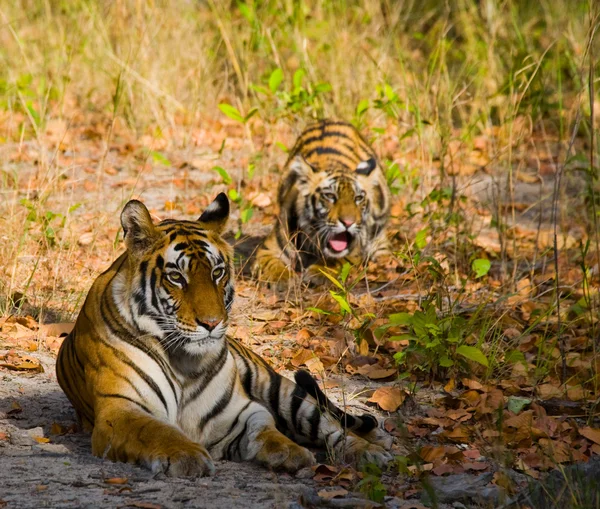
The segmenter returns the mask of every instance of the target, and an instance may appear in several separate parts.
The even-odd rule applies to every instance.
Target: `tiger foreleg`
[[[110,402],[98,410],[92,435],[92,451],[94,455],[117,461],[139,463],[156,473],[162,472],[169,476],[202,476],[214,474],[214,467],[210,455],[203,446],[190,440],[176,427],[160,420],[128,403]]]
[[[288,256],[279,245],[275,230],[274,229],[257,252],[255,262],[253,266],[253,274],[260,280],[266,282],[284,284],[295,277],[295,272],[292,267],[292,263]]]

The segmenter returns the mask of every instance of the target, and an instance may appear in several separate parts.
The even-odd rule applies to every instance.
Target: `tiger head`
[[[229,216],[229,203],[225,194],[220,193],[196,221],[174,220],[164,220],[155,226],[146,207],[136,199],[128,202],[122,211],[121,218],[129,266],[125,279],[115,289],[116,294],[121,293],[120,310],[129,323],[144,332],[156,336],[168,352],[182,350],[188,354],[200,354],[223,338],[227,328],[228,316],[233,300],[234,292],[232,248],[220,237]]]
[[[296,175],[299,192],[297,204],[299,227],[314,234],[313,242],[316,243],[325,258],[342,258],[357,250],[361,250],[365,248],[363,239],[367,238],[366,221],[370,211],[370,201],[371,175],[378,166],[374,158],[360,162],[350,171],[345,167],[322,168],[309,164],[301,155],[297,155],[290,163],[290,171]]]

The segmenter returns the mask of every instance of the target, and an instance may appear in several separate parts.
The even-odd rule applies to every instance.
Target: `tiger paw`
[[[275,469],[293,473],[303,468],[311,466],[315,464],[315,459],[311,452],[305,448],[295,443],[275,429],[268,429],[259,433],[256,440],[260,443],[260,449],[255,458],[260,463]]]
[[[383,468],[393,459],[393,455],[380,445],[372,443],[359,437],[353,436],[348,436],[344,445],[342,444],[343,449],[339,451],[344,460],[350,462],[355,463],[359,467],[372,463],[376,464],[378,467]]]
[[[201,445],[195,443],[191,443],[184,448],[180,449],[168,448],[163,452],[152,454],[147,458],[145,462],[150,469],[155,473],[161,472],[171,477],[201,477],[213,475],[216,470],[209,454]]]
[[[260,264],[257,262],[253,268],[253,272],[259,281],[260,281],[281,286],[285,286],[291,280],[295,278],[295,272],[281,261],[277,259],[271,259]]]

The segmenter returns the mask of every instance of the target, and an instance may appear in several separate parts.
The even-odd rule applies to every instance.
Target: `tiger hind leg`
[[[251,398],[267,407],[275,420],[278,429],[298,443],[307,444],[326,448],[336,461],[346,461],[359,464],[374,463],[384,467],[393,457],[379,441],[373,443],[357,433],[361,433],[371,438],[377,428],[377,422],[374,417],[367,415],[360,417],[349,416],[337,408],[325,398],[321,402],[315,389],[316,383],[308,373],[299,375],[299,383],[295,383],[277,373],[255,354],[236,342],[230,341],[242,383],[247,393]],[[306,381],[309,376],[312,382]]]
[[[215,424],[212,438],[207,445],[214,457],[227,459],[235,461],[252,461],[272,469],[290,472],[295,472],[305,467],[313,465],[315,461],[312,453],[286,436],[277,429],[274,418],[266,407],[259,403],[238,395],[234,406],[240,409],[233,426],[224,422]],[[225,436],[219,436],[219,430],[229,428]]]

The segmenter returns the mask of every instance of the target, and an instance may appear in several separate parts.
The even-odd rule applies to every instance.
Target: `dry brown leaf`
[[[104,483],[114,485],[121,485],[125,484],[129,482],[129,478],[120,478],[114,477],[116,478],[110,478],[104,479]]]
[[[452,377],[446,384],[444,387],[444,391],[445,391],[449,393],[454,389],[456,385],[456,381],[454,377]]]
[[[295,367],[299,367],[306,363],[310,359],[315,358],[315,354],[310,350],[304,348],[300,348],[291,360],[291,364]]]
[[[558,398],[563,397],[564,391],[555,385],[548,383],[547,384],[543,384],[537,387],[537,391],[541,400],[545,400],[553,398]]]
[[[600,444],[600,429],[598,428],[585,427],[579,429],[579,433],[586,438],[596,444]]]
[[[382,410],[393,412],[397,410],[402,404],[407,394],[402,390],[396,387],[382,387],[377,389],[368,401],[370,402],[377,403]]]
[[[304,364],[312,374],[321,374],[323,373],[325,368],[323,364],[319,358],[315,356],[313,356],[313,357],[306,360]]]
[[[377,380],[387,378],[396,374],[397,372],[397,368],[383,368],[376,364],[371,365],[367,364],[358,368],[356,372],[371,379]]]
[[[460,381],[462,381],[463,385],[469,389],[473,390],[477,390],[480,391],[484,389],[483,385],[479,382],[478,381],[465,378],[464,378]]]
[[[338,487],[331,489],[325,489],[318,491],[318,496],[323,499],[328,500],[339,497],[343,497],[349,493],[346,489]]]
[[[443,458],[446,454],[446,448],[443,446],[425,446],[420,449],[419,455],[424,461],[429,462],[433,462],[437,459]]]

